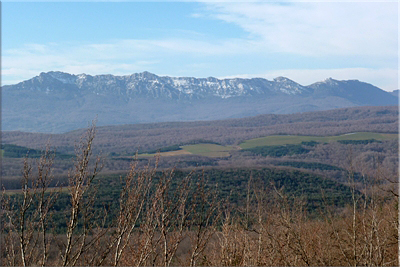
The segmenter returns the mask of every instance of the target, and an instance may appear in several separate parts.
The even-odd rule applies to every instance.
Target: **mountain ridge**
[[[7,89],[13,87],[21,90],[30,88],[39,91],[43,90],[43,86],[50,91],[56,89],[48,87],[48,83],[53,83],[53,86],[67,85],[74,85],[79,89],[93,89],[93,87],[102,88],[106,85],[112,89],[141,90],[140,85],[145,82],[152,83],[153,88],[146,87],[150,89],[159,87],[159,84],[166,89],[174,89],[182,94],[192,95],[196,93],[201,96],[205,97],[210,95],[200,94],[198,92],[210,93],[214,96],[218,96],[222,98],[227,98],[237,96],[251,95],[251,93],[281,93],[289,95],[302,94],[309,93],[309,86],[304,86],[288,78],[280,76],[275,78],[271,81],[263,78],[231,78],[220,79],[213,77],[204,78],[159,76],[149,72],[136,73],[129,75],[117,76],[109,74],[95,75],[80,74],[76,75],[58,71],[52,71],[45,73],[44,71],[37,76],[14,85],[6,85],[2,88]],[[98,93],[98,89],[94,91]]]
[[[270,113],[275,114],[285,114],[359,106],[376,106],[399,105],[397,97],[373,85],[355,80],[338,81],[331,78],[305,86],[285,77],[278,77],[272,80],[261,78],[238,78],[220,79],[212,77],[204,78],[159,76],[149,72],[135,73],[130,75],[116,76],[110,74],[93,76],[85,74],[76,75],[62,72],[50,71],[14,85],[6,85],[2,87],[3,99],[2,107],[3,111],[2,126],[3,130],[14,130],[58,133],[84,127],[97,115],[100,125],[111,125],[176,121],[214,120],[230,118],[238,118]]]

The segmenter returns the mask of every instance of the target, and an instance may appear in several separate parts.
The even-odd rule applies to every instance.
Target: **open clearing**
[[[248,140],[238,145],[243,149],[249,148],[253,148],[259,146],[269,146],[278,145],[295,144],[299,144],[304,141],[328,142],[332,141],[345,140],[365,140],[372,139],[381,140],[398,139],[398,134],[386,134],[366,132],[360,132],[358,133],[353,133],[336,136],[306,136],[284,135],[276,135]]]
[[[357,133],[350,133],[337,136],[307,136],[285,135],[275,135],[252,139],[246,141],[237,146],[225,146],[214,144],[206,144],[208,143],[182,146],[180,150],[165,152],[161,152],[159,156],[173,156],[189,154],[211,157],[229,157],[229,151],[234,150],[252,148],[260,146],[272,146],[276,145],[299,144],[302,142],[313,141],[324,143],[325,142],[344,140],[367,140],[371,139],[382,140],[398,139],[398,134],[388,134],[365,132],[359,132]],[[139,157],[152,157],[157,154],[139,154]]]
[[[209,157],[225,157],[230,156],[229,151],[236,149],[232,146],[225,146],[214,144],[210,144],[204,143],[206,144],[201,144],[189,145],[181,146],[181,150],[172,151],[159,153],[160,156],[175,156],[180,155],[191,154]],[[144,153],[137,156],[142,157],[153,157],[157,154],[150,154]]]
[[[188,154],[192,154],[191,152],[184,150],[175,150],[177,151],[160,152],[159,155],[162,156],[174,156]],[[153,157],[158,154],[154,153],[150,154],[148,153],[138,154],[139,157]]]
[[[225,157],[230,156],[229,151],[235,149],[231,146],[225,146],[214,144],[195,144],[197,145],[192,145],[182,146],[181,148],[186,151],[191,152],[189,153],[193,154],[210,157]]]

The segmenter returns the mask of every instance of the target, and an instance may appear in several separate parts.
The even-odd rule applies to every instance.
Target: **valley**
[[[359,162],[356,171],[360,172],[375,161],[394,174],[398,167],[398,107],[357,107],[342,109],[286,115],[262,115],[248,118],[201,122],[181,122],[97,127],[96,139],[94,141],[93,152],[100,155],[104,164],[102,173],[122,173],[129,168],[130,163],[136,156],[142,167],[149,160],[153,161],[156,155],[160,156],[158,168],[213,168],[242,167],[249,168],[271,166],[278,168],[300,169],[330,178],[342,183],[346,180],[344,171],[348,166],[348,156],[353,157],[353,161]],[[62,134],[53,134],[3,131],[2,141],[3,165],[2,171],[3,181],[13,187],[19,187],[15,180],[20,174],[23,158],[29,153],[30,157],[39,157],[47,144],[57,152],[54,167],[54,176],[64,180],[70,167],[76,141],[84,130],[76,130]]]
[[[385,246],[388,259],[394,260],[396,241],[394,237],[396,214],[399,159],[398,107],[357,107],[351,108],[283,115],[269,114],[230,120],[143,124],[99,127],[84,129],[58,134],[4,131],[1,150],[2,166],[3,206],[10,218],[19,217],[15,203],[22,203],[24,197],[33,197],[32,207],[26,207],[26,217],[32,218],[32,226],[38,219],[34,210],[44,188],[42,199],[52,199],[48,226],[57,241],[69,231],[70,212],[76,204],[71,201],[74,192],[81,192],[82,210],[74,231],[74,239],[87,230],[90,238],[97,238],[101,244],[112,245],[119,235],[108,231],[123,228],[124,217],[131,227],[136,238],[145,239],[165,226],[160,218],[171,208],[167,222],[169,246],[175,244],[177,249],[173,257],[173,263],[184,261],[188,253],[185,245],[199,229],[211,235],[204,245],[204,256],[212,255],[211,246],[224,246],[219,237],[231,238],[239,236],[254,246],[258,240],[281,240],[290,233],[285,254],[298,255],[297,250],[289,247],[298,242],[305,244],[314,238],[323,238],[325,247],[332,253],[332,261],[342,264],[346,262],[339,249],[331,249],[349,241],[345,231],[353,230],[364,238],[368,236],[361,229],[369,229],[370,213],[378,219],[392,224],[373,227],[388,241],[375,247]],[[148,241],[151,247],[143,249],[157,256],[162,243]],[[340,224],[345,225],[337,231],[339,237],[331,236],[331,228]],[[49,262],[56,261],[57,246],[53,246]],[[81,155],[87,141],[90,140],[90,153]],[[352,215],[360,219],[356,226],[350,227]],[[371,239],[364,239],[356,247],[368,246]],[[84,253],[98,259],[94,250],[88,250]],[[231,240],[234,246],[245,246],[238,240]],[[45,187],[41,187],[40,177],[46,177]],[[278,246],[273,245],[270,253],[277,253]],[[94,167],[95,162],[99,163],[99,174]],[[130,241],[132,248],[137,246],[136,241]],[[5,231],[2,235],[9,239],[9,232]],[[84,157],[91,154],[99,160]],[[266,232],[256,232],[268,226]],[[306,253],[314,253],[315,249],[308,249]],[[130,219],[135,213],[138,221]],[[182,231],[175,229],[173,225],[179,226]],[[179,237],[177,244],[172,237]],[[88,133],[92,134],[92,139],[87,138]],[[44,153],[47,145],[49,154]],[[318,224],[318,232],[313,229]],[[112,258],[106,258],[108,264]]]

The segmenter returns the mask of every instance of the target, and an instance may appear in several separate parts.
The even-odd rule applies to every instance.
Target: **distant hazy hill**
[[[399,94],[400,90],[395,90],[391,92],[391,94],[397,97],[399,97]]]
[[[146,72],[124,76],[102,75],[92,76],[84,74],[76,75],[59,72],[47,72],[19,84],[2,86],[2,130],[7,131],[15,130],[37,132],[49,132],[58,133],[88,126],[88,122],[97,116],[99,125],[131,124],[153,122],[210,120],[245,117],[268,113],[283,114],[357,106],[375,106],[398,105],[397,97],[374,86],[357,80],[341,81],[330,79],[307,86],[303,86],[287,78],[279,77],[271,81],[262,78],[244,79],[228,79],[180,77],[162,77]]]
[[[184,143],[209,142],[219,143],[225,145],[236,145],[245,140],[272,135],[305,135],[328,136],[357,132],[398,133],[399,121],[399,111],[396,106],[390,107],[360,107],[337,109],[333,110],[280,115],[268,114],[251,117],[212,121],[180,122],[167,123],[165,122],[155,123],[97,127],[97,131],[94,149],[102,153],[119,152],[124,153],[128,151],[132,153],[138,150],[147,151]],[[57,148],[57,152],[68,153],[74,153],[74,142],[84,133],[85,129],[81,129],[62,134],[14,132],[2,132],[2,142],[6,144],[13,144],[42,150],[50,140],[51,145]]]

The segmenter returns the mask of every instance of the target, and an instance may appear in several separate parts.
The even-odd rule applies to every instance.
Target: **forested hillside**
[[[364,166],[372,166],[378,162],[392,174],[396,173],[398,166],[398,136],[393,134],[398,134],[398,107],[361,107],[356,108],[286,115],[264,115],[242,119],[235,119],[220,121],[176,123],[164,123],[101,127],[97,127],[97,135],[93,145],[94,152],[102,155],[104,167],[102,172],[113,173],[120,173],[127,169],[134,155],[139,152],[139,159],[142,165],[158,151],[162,152],[159,162],[159,168],[169,168],[173,166],[180,168],[207,167],[251,167],[274,166],[302,169],[331,178],[343,183],[346,175],[338,169],[348,168],[348,156],[359,162],[356,166],[358,172],[363,171]],[[19,155],[24,156],[29,149],[31,155],[38,156],[48,142],[57,153],[54,174],[61,179],[66,177],[72,163],[68,158],[73,156],[76,142],[84,130],[78,130],[69,133],[52,135],[47,134],[16,132],[3,132],[3,145],[8,148],[19,146],[25,147]],[[21,172],[22,158],[9,157],[8,150],[4,150],[2,174],[4,182],[14,188],[20,186],[15,179]],[[332,168],[320,167],[326,165],[333,166]],[[378,133],[394,133],[384,135]]]
[[[210,141],[225,145],[235,145],[245,140],[270,135],[309,135],[320,136],[344,134],[354,132],[365,132],[398,133],[398,121],[399,113],[397,105],[392,107],[359,107],[315,112],[299,113],[287,115],[262,115],[248,118],[217,121],[195,122],[178,122],[99,127],[96,141],[95,151],[100,151],[104,153],[117,152],[134,152],[138,150],[147,151],[178,144],[187,144],[200,140]],[[73,153],[75,140],[82,134],[83,129],[62,134],[48,134],[17,132],[3,132],[2,143],[13,144],[38,149],[43,148],[50,139],[53,146],[57,147],[58,152]],[[101,122],[101,116],[97,119]]]

